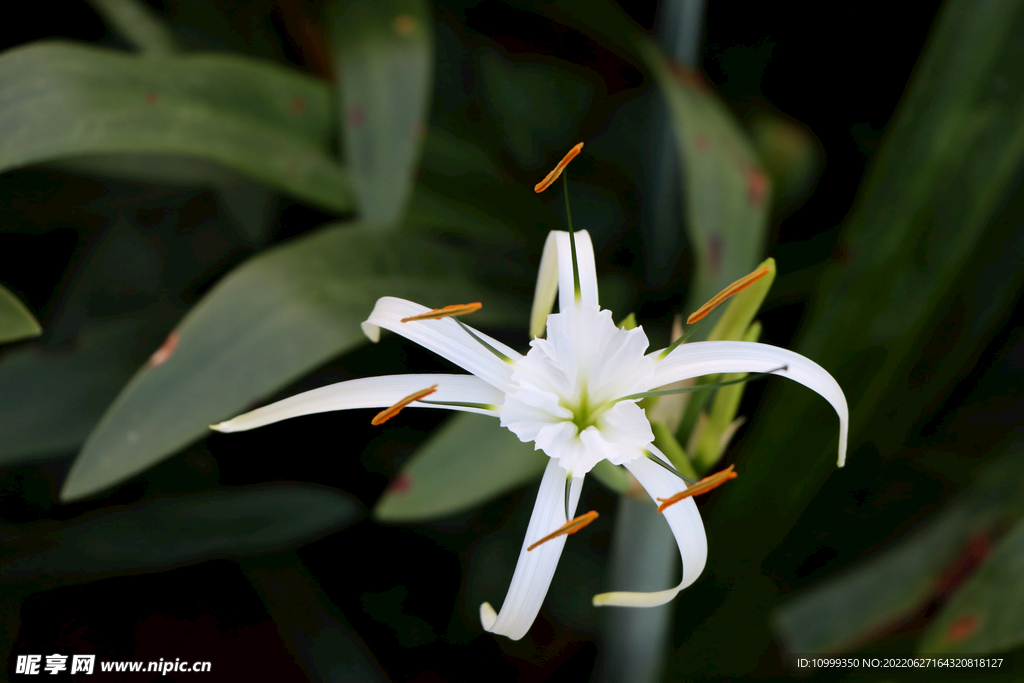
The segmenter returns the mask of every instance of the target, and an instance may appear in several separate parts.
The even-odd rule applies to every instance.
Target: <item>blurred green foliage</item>
[[[352,206],[348,174],[330,155],[332,114],[329,89],[316,79],[275,66],[232,55],[212,54],[201,55],[137,56],[63,42],[40,42],[6,52],[0,59],[0,124],[8,132],[0,158],[0,170],[82,155],[123,153],[182,155],[215,161],[265,184],[331,210],[344,211]]]
[[[789,651],[801,653],[835,653],[862,645],[958,587],[958,583],[990,553],[993,539],[1002,535],[1024,515],[1024,487],[1021,476],[1024,465],[1014,449],[990,466],[959,500],[948,507],[924,529],[881,556],[842,577],[818,587],[787,603],[776,612],[773,624]],[[1007,629],[985,615],[993,607],[975,599],[957,610],[967,593],[954,599],[948,608],[953,614],[935,621],[931,635],[921,642],[922,652],[950,652],[950,645],[964,645],[954,651],[981,653],[995,651],[1014,645],[1012,638],[989,636],[995,643],[959,638],[956,643],[942,641],[942,635],[963,611],[970,609],[979,623],[987,624],[976,634],[983,638],[991,628]],[[1001,581],[997,585],[980,571],[971,580],[1003,594],[1002,602],[1012,613],[1012,603],[1005,602],[1016,593],[1011,582]],[[998,572],[997,566],[1007,564],[993,556],[985,565]],[[1006,537],[1007,554],[1013,556],[1013,535]]]
[[[423,0],[384,0],[380,2],[335,3],[331,20],[331,43],[339,85],[342,138],[346,161],[356,189],[359,213],[366,222],[388,225],[398,222],[404,211],[415,173],[421,140],[425,134],[432,75],[432,27],[429,9]]]
[[[1021,276],[1015,260],[982,248],[987,236],[1005,241],[1005,234],[993,219],[1018,176],[1024,150],[1024,70],[1020,69],[1024,12],[1014,4],[950,2],[944,7],[912,84],[878,154],[843,233],[840,259],[827,269],[795,349],[828,367],[843,387],[851,407],[850,464],[872,450],[888,457],[898,452],[912,428],[937,407],[938,399],[967,373],[1016,298]],[[723,550],[725,566],[759,566],[792,528],[832,468],[826,453],[833,447],[834,421],[804,393],[773,392],[744,443],[760,445],[739,461],[744,476],[717,501],[707,525],[712,536],[729,530],[730,544]],[[731,572],[719,578],[729,589],[707,597],[702,608],[709,617],[704,632],[710,634],[754,604],[764,607],[778,601],[778,589],[772,582]],[[690,646],[704,653],[694,660],[674,659],[676,674],[703,668],[736,674],[754,663],[724,652],[723,643],[698,636]],[[801,444],[784,455],[785,467],[762,455],[765,445]],[[993,288],[979,281],[971,259],[1004,284]],[[753,515],[772,517],[769,528],[743,525]]]
[[[470,414],[459,415],[452,419],[431,437],[404,466],[390,488],[384,493],[374,509],[374,514],[379,520],[396,522],[438,518],[479,505],[508,490],[539,478],[547,464],[545,455],[534,451],[530,443],[522,443],[511,431],[495,429],[494,418]],[[479,448],[483,442],[487,448]]]
[[[676,141],[685,170],[683,174],[683,202],[686,208],[686,224],[695,263],[690,302],[695,308],[750,270],[761,258],[772,194],[771,180],[763,169],[751,143],[737,122],[697,73],[667,61],[653,45],[643,42],[640,49],[667,99],[672,114]],[[678,226],[662,225],[657,230],[678,230]]]
[[[7,342],[20,340],[29,337],[37,336],[42,332],[38,323],[21,301],[5,288],[0,285],[0,342]]]

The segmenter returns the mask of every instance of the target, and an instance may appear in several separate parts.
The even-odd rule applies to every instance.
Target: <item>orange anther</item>
[[[535,192],[538,193],[542,192],[552,185],[560,176],[569,163],[579,154],[583,147],[584,143],[580,142],[570,150],[550,173],[539,183],[535,187]]]
[[[658,508],[658,512],[661,513],[668,507],[688,497],[703,494],[723,484],[728,480],[736,478],[739,475],[733,471],[735,465],[730,465],[725,469],[713,474],[690,486],[686,489],[668,498],[656,498],[661,504]]]
[[[382,424],[396,415],[405,407],[411,403],[421,399],[435,392],[438,385],[435,384],[430,387],[413,393],[405,397],[392,406],[380,412],[371,420],[371,424],[375,426]]]
[[[546,536],[529,546],[526,550],[531,551],[542,544],[555,538],[562,535],[570,535],[575,533],[597,519],[599,515],[596,511],[590,511],[571,520],[554,532]]]
[[[421,314],[401,319],[400,322],[404,323],[414,321],[422,320],[439,319],[447,317],[466,315],[477,311],[482,307],[482,303],[478,302],[456,305],[451,305]]]
[[[691,324],[698,321],[703,318],[719,305],[735,294],[745,289],[758,280],[769,274],[770,268],[766,266],[737,280],[725,288],[687,318],[687,324]]]

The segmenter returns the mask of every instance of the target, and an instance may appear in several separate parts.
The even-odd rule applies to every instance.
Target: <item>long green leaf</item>
[[[3,528],[0,582],[30,582],[36,590],[113,576],[163,570],[214,559],[282,550],[321,537],[354,522],[359,517],[359,504],[350,497],[332,489],[303,485],[264,485],[157,499],[134,506],[102,510],[67,522]]]
[[[383,237],[375,227],[336,224],[259,255],[229,274],[184,318],[165,345],[166,357],[161,363],[142,368],[122,392],[90,436],[68,475],[62,494],[64,501],[89,495],[141,471],[208,433],[209,425],[245,411],[248,406],[335,356],[366,342],[358,324],[366,318],[378,297],[391,294],[439,306],[452,301],[482,300],[485,305],[478,318],[483,324],[507,318],[510,308],[506,300],[471,283],[465,275],[468,261],[463,254],[412,234],[399,240]]]
[[[170,54],[177,52],[180,48],[174,35],[155,13],[141,0],[90,0],[90,3],[111,27],[129,43],[141,51],[153,54]]]
[[[330,154],[331,128],[331,99],[329,86],[312,78],[271,64],[228,54],[135,55],[69,43],[48,41],[17,48],[0,55],[0,128],[5,132],[0,151],[0,171],[81,155],[112,154],[163,154],[198,157],[221,164],[265,184],[338,213],[351,209],[348,175]]]
[[[14,341],[40,335],[42,330],[39,324],[31,313],[17,297],[0,284],[0,343]]]
[[[415,521],[440,517],[467,509],[487,501],[499,494],[539,477],[547,463],[547,457],[500,426],[495,418],[472,414],[460,414],[432,436],[402,468],[398,476],[374,508],[374,517],[386,521]]]
[[[340,2],[332,18],[332,45],[339,80],[341,127],[348,166],[351,172],[361,218],[366,221],[387,225],[395,224],[403,214],[413,183],[429,107],[433,66],[433,27],[428,7],[423,0],[376,0],[372,2]]]
[[[771,195],[771,185],[768,174],[762,169],[752,145],[734,117],[718,99],[697,73],[670,63],[652,43],[640,42],[641,50],[668,102],[676,133],[676,141],[683,163],[683,190],[687,228],[697,262],[690,299],[698,305],[753,268],[763,255]],[[658,229],[676,229],[669,224]]]
[[[994,289],[986,306],[966,315],[976,333],[957,341],[959,353],[935,357],[927,373],[930,397],[907,392],[904,387],[918,385],[916,361],[945,332],[936,325],[961,305],[957,288],[974,266],[970,260],[1024,160],[1024,55],[1018,38],[1024,31],[1024,8],[1014,3],[949,2],[939,17],[918,70],[861,191],[859,201],[845,228],[842,262],[831,264],[816,300],[805,315],[809,323],[797,349],[829,370],[843,387],[851,407],[851,466],[856,466],[857,446],[875,439],[883,455],[896,452],[912,425],[935,409],[935,399],[965,374],[1015,296],[1014,287]],[[738,465],[744,475],[716,499],[708,521],[709,537],[729,538],[722,566],[751,567],[762,561],[789,531],[822,482],[833,470],[837,426],[834,417],[810,393],[773,386],[744,444],[769,444],[779,449],[777,459],[756,448]],[[687,644],[688,656],[675,657],[673,675],[709,668],[736,677],[756,664],[727,654],[720,636],[727,621],[749,613],[751,604],[768,605],[777,599],[775,583],[742,575],[726,576],[724,568],[718,578],[731,586],[723,603],[723,593],[702,608],[709,621]],[[774,521],[771,525],[745,526],[753,516]],[[1015,280],[1017,270],[1004,272]]]
[[[904,385],[915,353],[930,335],[928,329],[958,295],[952,288],[1024,159],[1024,69],[1017,31],[1024,31],[1024,13],[1020,7],[995,3],[980,12],[975,4],[954,2],[946,6],[914,84],[862,191],[860,203],[849,219],[845,235],[847,262],[833,266],[826,276],[798,350],[830,370],[843,387],[851,406],[851,446],[856,446],[858,431],[879,407],[906,400],[891,390]],[[773,443],[801,443],[801,454],[785,474],[768,458],[752,458],[744,471],[744,484],[726,491],[720,511],[729,516],[742,516],[766,503],[783,519],[790,521],[833,468],[825,452],[834,449],[835,421],[822,421],[822,428],[808,424],[814,399],[801,392],[786,402],[770,403],[751,440]],[[947,378],[965,370],[956,358],[943,358],[943,373]],[[1006,90],[990,87],[996,74],[1012,80]],[[988,307],[988,325],[998,321],[1000,306]],[[766,495],[750,496],[754,486]],[[987,340],[975,337],[971,342],[983,345]],[[901,413],[916,406],[899,405]]]
[[[956,593],[931,624],[919,644],[919,651],[931,653],[978,653],[1005,652],[1018,648],[1024,641],[1024,520],[1020,520],[979,568]]]
[[[773,615],[773,628],[789,651],[795,653],[839,653],[855,648],[907,619],[956,586],[951,584],[981,558],[997,535],[1024,512],[1024,462],[1015,448],[1007,457],[988,469],[980,480],[921,531],[901,541],[890,550],[843,575],[804,593],[781,606]],[[930,652],[935,644],[926,639],[921,648]],[[947,611],[955,612],[953,605],[961,601],[959,592]],[[932,632],[944,632],[941,624],[933,627]],[[982,653],[988,649],[964,650]],[[1011,536],[1003,544],[1014,542]]]

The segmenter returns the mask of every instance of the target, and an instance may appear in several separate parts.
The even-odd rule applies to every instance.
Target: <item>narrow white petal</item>
[[[401,319],[415,316],[433,310],[419,304],[395,297],[382,297],[377,302],[370,316],[362,325],[363,332],[373,341],[379,340],[379,328],[384,328],[396,333],[436,353],[503,391],[509,388],[512,366],[501,359],[476,340],[452,318],[412,321],[402,324]],[[474,329],[472,333],[495,349],[514,361],[523,358],[519,353],[502,343]]]
[[[341,382],[305,392],[257,409],[213,426],[215,430],[223,432],[244,431],[294,417],[330,411],[363,408],[387,408],[413,393],[437,384],[437,390],[424,400],[442,402],[472,403],[499,406],[504,398],[503,393],[479,378],[471,375],[437,374],[412,374],[364,378]],[[484,409],[472,407],[435,405],[416,401],[407,407],[444,408],[498,416],[497,409]]]
[[[588,231],[582,230],[574,233],[576,249],[577,265],[580,283],[580,303],[598,306],[598,292],[595,260],[593,247]],[[564,231],[555,231],[559,269],[559,303],[560,311],[566,311],[575,304],[575,292],[572,262],[572,252],[569,233]]]
[[[567,537],[562,535],[527,552],[527,547],[565,524],[564,492],[567,473],[559,465],[557,460],[551,459],[547,465],[511,584],[501,609],[496,618],[489,602],[481,605],[481,621],[485,630],[504,635],[514,640],[522,638],[533,623],[544,600]],[[583,478],[573,478],[570,494],[569,518],[574,516],[582,485]]]
[[[817,392],[832,405],[840,419],[838,454],[838,466],[842,467],[845,463],[849,419],[847,402],[840,386],[828,372],[809,359],[789,350],[760,343],[727,341],[708,341],[680,345],[656,366],[652,388],[660,387],[682,380],[710,374],[746,372],[765,372],[784,366],[786,370],[779,370],[773,374],[789,378]],[[655,358],[660,351],[648,355]]]
[[[674,598],[679,592],[693,583],[703,571],[707,556],[707,543],[703,525],[694,501],[691,496],[667,508],[663,514],[669,524],[680,550],[683,570],[681,582],[674,588],[653,592],[610,592],[594,596],[592,603],[596,606],[652,607],[664,604]],[[686,483],[645,457],[640,457],[625,464],[626,468],[634,475],[652,498],[667,498],[684,489]]]
[[[545,330],[547,317],[553,310],[558,287],[559,275],[559,266],[557,254],[557,244],[556,231],[551,231],[547,236],[542,254],[531,312],[529,334],[531,339],[542,336]]]

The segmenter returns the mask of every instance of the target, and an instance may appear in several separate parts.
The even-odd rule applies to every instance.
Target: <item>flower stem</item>
[[[675,583],[678,561],[678,551],[669,527],[651,502],[624,495],[619,498],[612,538],[612,554],[607,576],[607,585],[618,590],[650,591],[662,589]],[[673,606],[669,603],[658,607],[638,609],[610,608],[601,610],[602,646],[600,650],[595,680],[601,683],[616,683],[622,681],[649,683],[660,681],[668,648]]]

